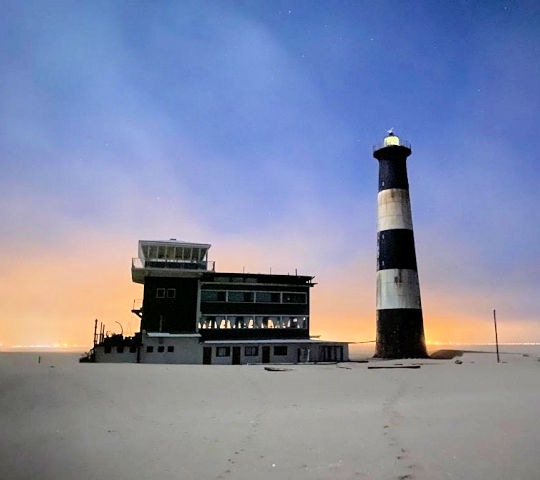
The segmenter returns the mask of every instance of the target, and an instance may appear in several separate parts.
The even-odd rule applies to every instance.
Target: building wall
[[[141,323],[141,330],[173,333],[194,332],[196,328],[198,289],[198,278],[145,277],[142,322]],[[158,297],[158,289],[163,289],[166,293],[164,298]],[[167,296],[169,290],[174,290],[174,299]]]
[[[249,343],[243,344],[205,344],[200,342],[199,338],[157,337],[149,337],[145,335],[141,346],[140,363],[169,364],[203,364],[203,347],[212,347],[211,365],[231,365],[233,358],[233,347],[240,347],[240,364],[257,364],[263,362],[263,347],[268,346],[270,350],[269,364],[328,361],[349,361],[348,345],[327,343],[323,344],[314,343],[307,345],[303,343],[271,344],[265,345]],[[117,363],[137,363],[137,354],[126,351],[118,353],[115,347],[111,349],[111,353],[105,354],[103,345],[95,347],[96,362]],[[328,356],[329,352],[323,350],[342,346],[342,358]],[[245,347],[258,347],[257,355],[253,356],[246,355]],[[217,350],[221,347],[230,349],[228,356],[217,356]],[[274,347],[287,347],[286,355],[277,355]],[[305,348],[310,348],[309,358],[306,354]],[[175,347],[173,352],[167,351],[170,346]],[[148,347],[152,347],[154,352],[147,352]],[[298,349],[304,349],[299,358]],[[159,347],[163,347],[164,352],[159,352]]]
[[[143,345],[141,348],[141,363],[181,364],[202,364],[203,358],[203,352],[202,345],[199,341],[199,338],[182,338],[174,337],[168,338],[143,336]],[[167,352],[170,346],[174,347],[174,352]],[[153,352],[147,352],[148,346],[153,347]],[[159,347],[164,347],[164,352],[159,352]]]
[[[314,362],[323,361],[338,361],[338,357],[325,358],[323,348],[329,348],[342,347],[342,358],[340,361],[349,361],[348,349],[348,345],[338,344],[327,344],[323,345],[313,344],[308,345],[304,344],[293,344],[289,343],[284,345],[274,344],[270,344],[270,359],[269,364]],[[233,347],[240,347],[240,364],[258,364],[262,363],[263,345],[256,345],[251,344],[240,344],[206,345],[212,347],[212,365],[231,365],[233,357]],[[245,347],[252,347],[258,346],[258,354],[255,356],[247,356],[245,353]],[[229,356],[221,357],[217,357],[217,349],[221,347],[223,348],[230,347]],[[275,347],[286,347],[287,351],[286,355],[277,355],[275,352]],[[309,360],[305,352],[300,352],[300,360],[298,349],[305,349],[309,347]]]

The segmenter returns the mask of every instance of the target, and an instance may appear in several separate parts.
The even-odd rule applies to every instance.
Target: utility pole
[[[496,311],[494,308],[493,313],[493,314],[495,333],[496,347],[497,359],[497,363],[500,363],[499,349],[498,342],[497,324],[496,315]]]

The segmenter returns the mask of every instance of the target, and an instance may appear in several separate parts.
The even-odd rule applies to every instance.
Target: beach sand
[[[504,354],[500,365],[493,354],[465,353],[458,360],[386,361],[317,365],[292,365],[288,371],[269,372],[262,366],[218,366],[106,364],[79,364],[77,354],[1,353],[0,358],[0,479],[351,479],[532,479],[540,479],[540,363],[535,355]],[[368,369],[368,366],[393,366],[397,363],[422,364],[420,369]]]

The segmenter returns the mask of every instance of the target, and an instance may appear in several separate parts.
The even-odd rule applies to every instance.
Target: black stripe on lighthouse
[[[385,309],[377,311],[377,340],[375,356],[385,358],[423,358],[427,357],[423,326],[422,310],[418,309]]]
[[[415,251],[413,231],[406,229],[392,229],[378,232],[377,244],[378,246],[378,263],[377,270],[390,269],[409,269],[417,271],[417,267]]]
[[[379,160],[379,191],[392,188],[409,190],[409,188],[406,165],[406,157],[400,158],[395,158],[394,156],[390,156],[390,158],[383,158]]]

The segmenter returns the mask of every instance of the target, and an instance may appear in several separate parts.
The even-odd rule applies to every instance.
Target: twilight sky
[[[413,144],[409,175],[426,335],[429,342],[492,342],[491,308],[498,308],[501,342],[540,341],[540,172],[538,167],[540,94],[540,3],[505,1],[295,1],[45,2],[0,0],[0,263],[0,344],[91,344],[94,317],[114,329],[116,320],[136,331],[138,319],[129,311],[134,298],[142,298],[142,286],[131,284],[130,263],[139,239],[177,239],[212,243],[211,255],[219,270],[293,272],[316,275],[317,285],[312,292],[311,333],[338,340],[372,340],[375,335],[375,282],[377,163],[370,151],[390,127]]]

